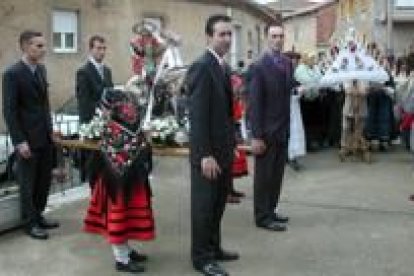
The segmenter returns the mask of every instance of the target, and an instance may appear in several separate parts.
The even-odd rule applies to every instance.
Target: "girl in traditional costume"
[[[140,123],[137,105],[124,92],[113,90],[105,93],[105,100],[107,117],[105,121],[100,144],[100,150],[96,152],[91,171],[92,195],[85,220],[84,231],[104,236],[112,247],[116,262],[115,266],[116,270],[121,271],[137,273],[145,270],[141,263],[148,257],[139,253],[128,244],[129,240],[149,241],[155,238],[153,214],[151,204],[151,195],[148,177],[152,167],[151,148],[147,142],[144,134],[140,129]]]

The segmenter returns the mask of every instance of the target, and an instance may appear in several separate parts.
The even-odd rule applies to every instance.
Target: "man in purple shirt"
[[[256,226],[273,231],[285,231],[288,218],[276,212],[280,194],[287,154],[290,117],[290,97],[294,88],[293,67],[289,58],[282,54],[282,50],[284,42],[284,27],[274,23],[267,26],[265,30],[269,47],[262,56],[253,66],[249,93],[250,103],[250,116],[252,132],[252,150],[255,157],[254,192],[254,208]]]

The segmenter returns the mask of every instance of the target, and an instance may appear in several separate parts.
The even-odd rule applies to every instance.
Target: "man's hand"
[[[221,169],[215,159],[211,156],[203,158],[202,157],[201,164],[202,173],[207,179],[212,180],[216,179],[219,174],[221,174]]]
[[[29,159],[32,156],[30,148],[27,142],[23,142],[16,146],[18,154],[25,159]]]
[[[305,93],[305,87],[301,85],[301,86],[296,87],[297,94],[300,96],[303,96]]]
[[[255,155],[262,155],[266,150],[266,146],[264,140],[260,139],[252,139],[251,145],[252,149],[252,153]]]

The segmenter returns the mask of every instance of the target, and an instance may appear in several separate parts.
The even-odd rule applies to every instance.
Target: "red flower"
[[[111,133],[115,136],[121,135],[120,134],[122,130],[120,125],[113,122],[110,122],[109,125]]]

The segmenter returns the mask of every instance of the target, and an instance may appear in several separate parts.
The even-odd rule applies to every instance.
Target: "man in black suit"
[[[27,234],[36,239],[48,239],[47,229],[55,228],[59,226],[57,222],[47,221],[42,214],[46,206],[51,180],[53,145],[53,132],[48,95],[48,86],[45,67],[41,62],[46,52],[46,42],[41,32],[28,30],[21,33],[19,41],[23,54],[21,59],[5,71],[3,75],[3,112],[10,135],[17,154],[17,170],[16,175],[20,188],[21,205],[22,217],[25,223]]]
[[[81,124],[90,122],[95,114],[95,111],[102,97],[103,92],[105,88],[112,88],[113,86],[111,70],[105,65],[103,63],[106,51],[106,45],[105,40],[102,36],[94,35],[89,40],[89,54],[88,61],[82,66],[78,70],[76,74],[76,96],[78,101],[79,119]],[[88,158],[88,152],[81,152],[81,162],[80,166],[81,179],[83,182],[86,178],[86,168],[85,164]]]
[[[293,68],[290,59],[282,54],[282,49],[284,41],[284,29],[281,25],[269,24],[266,28],[266,32],[269,48],[256,63],[253,67],[249,93],[250,103],[250,119],[252,131],[252,150],[255,155],[254,194],[254,209],[256,226],[274,231],[285,231],[288,218],[276,212],[280,194],[285,165],[287,157],[288,139],[290,120],[290,100],[293,87],[294,89]]]
[[[94,35],[89,40],[89,55],[88,60],[83,66],[79,68],[76,74],[76,94],[78,101],[79,114],[80,118],[80,123],[86,123],[90,122],[94,115],[99,102],[101,100],[102,94],[105,88],[112,88],[113,86],[111,70],[105,65],[103,63],[106,51],[106,45],[105,40],[102,36]]]
[[[190,136],[191,190],[192,249],[191,254],[194,268],[205,275],[216,275],[220,276],[229,274],[216,261],[230,261],[239,259],[238,254],[225,251],[221,246],[221,233],[220,226],[229,186],[231,182],[231,165],[233,160],[235,145],[235,135],[232,116],[232,93],[229,75],[229,69],[222,58],[228,52],[231,44],[232,27],[230,18],[223,15],[214,15],[207,20],[205,32],[208,40],[208,47],[204,54],[192,64],[188,73],[187,82],[190,99]]]

